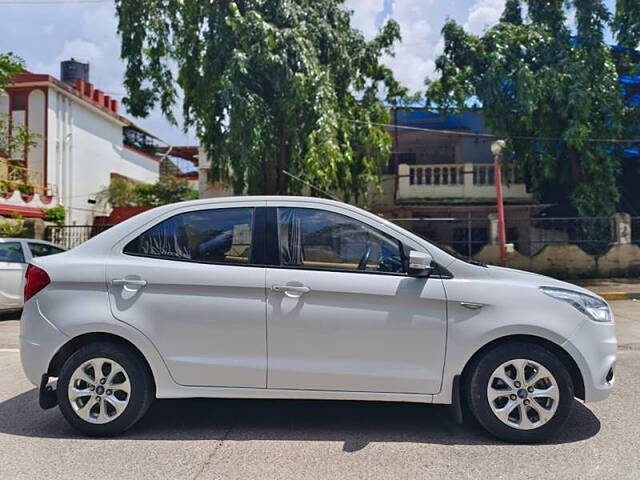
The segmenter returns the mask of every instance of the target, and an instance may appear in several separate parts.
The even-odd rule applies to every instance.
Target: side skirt
[[[338,391],[304,390],[282,389],[240,388],[218,387],[181,387],[177,386],[173,388],[158,388],[156,397],[160,399],[195,398],[242,398],[265,399],[338,400],[407,402],[420,403],[433,403],[433,394],[419,394],[364,392]]]

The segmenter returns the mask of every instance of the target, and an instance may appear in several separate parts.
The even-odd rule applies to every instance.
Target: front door
[[[181,385],[266,388],[265,267],[254,266],[255,209],[239,206],[235,208],[205,208],[172,215],[136,236],[126,239],[114,249],[108,264],[107,277],[112,313],[119,319],[141,330],[157,347],[175,381]]]
[[[446,341],[446,303],[442,280],[410,277],[406,275],[404,245],[389,233],[345,214],[320,209],[281,207],[277,209],[277,218],[280,265],[267,270],[268,388],[344,391],[408,393],[430,394],[440,391]]]

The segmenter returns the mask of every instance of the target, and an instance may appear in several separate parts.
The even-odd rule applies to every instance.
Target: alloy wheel
[[[131,386],[128,374],[120,364],[108,358],[93,358],[81,364],[73,373],[69,382],[68,391],[68,399],[74,411],[82,420],[95,424],[104,424],[112,421],[122,414],[129,403],[131,391]]]
[[[505,362],[496,369],[489,378],[487,389],[487,397],[491,410],[500,421],[513,428],[521,430],[532,430],[540,427],[552,419],[559,405],[560,394],[558,384],[551,372],[539,363],[525,359],[516,359]]]

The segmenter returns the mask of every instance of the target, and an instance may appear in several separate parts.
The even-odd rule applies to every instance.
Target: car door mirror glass
[[[409,256],[409,268],[408,272],[410,276],[423,277],[428,277],[431,273],[433,269],[432,265],[433,257],[428,253],[421,252],[415,251],[410,251]]]

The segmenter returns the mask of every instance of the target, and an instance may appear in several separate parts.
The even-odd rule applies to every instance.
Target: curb
[[[598,292],[594,292],[604,299],[608,301],[623,300],[629,300],[640,299],[640,292]]]

